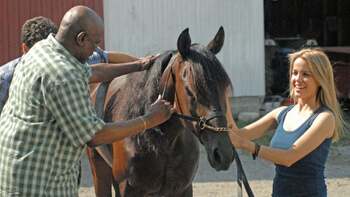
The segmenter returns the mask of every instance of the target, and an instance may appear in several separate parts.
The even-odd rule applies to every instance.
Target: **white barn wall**
[[[175,49],[178,36],[183,29],[189,27],[192,42],[196,42],[204,44],[208,43],[214,36],[221,25],[224,27],[226,36],[224,46],[217,56],[223,64],[231,79],[234,86],[234,96],[261,96],[265,95],[264,61],[264,51],[263,0],[257,0],[158,0],[104,0],[105,40],[106,49],[126,52],[140,56],[156,53],[170,49]]]

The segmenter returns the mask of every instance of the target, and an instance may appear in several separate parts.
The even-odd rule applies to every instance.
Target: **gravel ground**
[[[205,152],[201,149],[201,158],[198,172],[194,182],[194,197],[232,197],[237,196],[237,185],[235,181],[236,177],[236,169],[234,164],[228,171],[222,172],[217,172],[210,167],[206,157]],[[333,147],[330,154],[327,165],[326,170],[328,192],[328,196],[333,197],[346,197],[350,196],[349,191],[350,193],[350,146],[344,146],[342,147]],[[249,155],[240,152],[242,162],[249,181],[255,196],[260,197],[271,196],[272,182],[274,174],[274,167],[271,163],[261,160],[253,161]],[[95,197],[94,193],[91,175],[87,160],[84,156],[83,161],[83,171],[82,186],[80,190],[80,197]]]

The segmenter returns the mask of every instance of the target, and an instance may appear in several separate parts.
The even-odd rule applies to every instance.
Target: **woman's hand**
[[[232,144],[235,148],[242,149],[244,145],[244,143],[249,140],[247,140],[238,135],[238,131],[231,129],[228,133],[230,140]]]

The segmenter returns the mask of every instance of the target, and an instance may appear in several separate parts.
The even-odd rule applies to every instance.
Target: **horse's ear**
[[[184,30],[183,30],[178,39],[177,43],[177,47],[179,52],[183,58],[186,58],[190,52],[191,40],[189,33],[189,29],[187,28]]]
[[[218,31],[213,40],[211,41],[210,42],[207,46],[207,47],[212,53],[217,54],[221,49],[223,45],[225,36],[224,28],[221,26]]]

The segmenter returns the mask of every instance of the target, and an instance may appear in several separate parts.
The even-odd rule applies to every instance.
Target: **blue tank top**
[[[316,149],[289,167],[276,164],[276,172],[273,185],[273,196],[285,196],[283,197],[292,196],[327,196],[327,191],[324,179],[324,175],[325,163],[327,159],[331,142],[330,138],[323,141]],[[278,125],[270,144],[272,148],[289,149],[300,136],[304,134],[306,130],[310,127],[319,113],[328,110],[326,107],[322,106],[317,110],[301,125],[295,130],[291,132],[285,131],[283,127],[286,114],[295,106],[293,105],[281,111],[281,112],[278,116]]]

